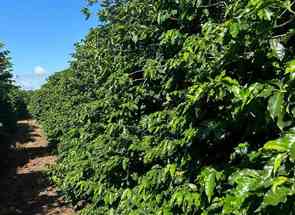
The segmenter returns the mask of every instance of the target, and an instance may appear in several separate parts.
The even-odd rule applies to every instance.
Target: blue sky
[[[99,22],[94,15],[90,20],[86,20],[80,11],[85,4],[85,0],[31,0],[27,1],[21,0],[2,0],[0,10],[0,39],[11,53],[14,75],[18,84],[27,89],[35,89],[40,87],[49,75],[68,67],[68,63],[74,50],[74,44],[82,39],[91,27],[94,27]]]

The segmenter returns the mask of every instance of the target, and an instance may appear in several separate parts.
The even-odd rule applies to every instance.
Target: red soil
[[[75,215],[74,210],[66,205],[62,197],[59,196],[56,188],[51,185],[44,173],[48,167],[55,164],[56,160],[56,156],[51,154],[48,145],[48,143],[41,129],[34,120],[24,120],[18,122],[18,129],[15,135],[11,138],[13,142],[14,147],[11,151],[5,167],[1,170],[0,181],[0,215],[12,215],[16,214],[33,215]]]

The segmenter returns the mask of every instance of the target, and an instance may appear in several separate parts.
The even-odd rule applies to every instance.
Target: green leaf
[[[267,142],[263,147],[263,149],[268,150],[273,150],[281,152],[285,152],[288,151],[288,143],[286,139],[280,138],[282,139],[272,140]]]
[[[232,196],[234,195],[228,195],[224,198],[224,202],[223,207],[222,214],[239,214],[236,212],[240,212],[241,208],[242,205],[245,200],[248,196],[246,193],[244,193],[241,195]]]
[[[289,151],[290,157],[294,162],[295,160],[295,143],[292,143],[291,147],[288,148],[290,148]]]
[[[205,182],[205,191],[209,201],[210,202],[213,195],[214,195],[214,190],[216,185],[215,176],[216,178],[215,173],[216,172],[212,172],[206,177]]]
[[[201,177],[204,184],[205,192],[208,198],[208,201],[211,202],[211,200],[214,194],[214,192],[216,185],[216,180],[218,176],[218,172],[215,169],[211,168],[205,168],[201,173]]]
[[[174,193],[174,194],[171,200],[171,205],[175,204],[179,206],[181,206],[181,205],[183,201],[183,199],[184,197],[182,192],[178,192]]]
[[[286,74],[290,73],[294,73],[295,71],[295,59],[293,60],[288,62],[287,65],[286,70]]]
[[[122,164],[123,170],[127,170],[128,168],[129,163],[129,159],[125,158],[124,160],[123,158]]]
[[[233,38],[236,38],[238,35],[240,31],[240,28],[239,23],[233,22],[235,23],[231,23],[229,30],[230,33]]]
[[[130,33],[132,34],[132,41],[135,43],[139,42],[138,41],[138,35],[134,32]]]
[[[151,79],[151,80],[156,79],[159,68],[159,63],[158,61],[153,59],[148,59],[150,60],[147,60],[145,65],[144,68],[144,74],[146,78]]]
[[[267,9],[263,9],[258,11],[258,15],[262,20],[266,20],[270,21],[272,19],[273,13],[273,12]]]
[[[288,181],[288,178],[283,176],[281,176],[276,178],[275,178],[273,182],[272,183],[272,191],[275,192],[276,192],[278,186],[282,185],[283,184]]]
[[[270,114],[271,118],[277,122],[277,126],[282,130],[283,130],[284,126],[283,120],[285,112],[285,106],[284,97],[284,93],[279,91],[280,92],[276,92],[273,96],[271,96],[268,102],[268,110]]]
[[[282,161],[285,157],[285,154],[278,154],[275,159],[274,164],[273,171],[275,175],[277,171],[280,167],[282,162]]]
[[[275,192],[273,190],[269,190],[264,197],[261,207],[264,208],[268,206],[276,206],[280,203],[285,202],[287,201],[288,191],[289,193],[289,188],[285,187],[278,187]]]
[[[282,61],[286,53],[285,48],[282,43],[281,43],[279,39],[274,39],[270,41],[270,44],[273,51],[274,55],[275,56],[281,61]]]
[[[268,141],[263,147],[263,149],[268,150],[272,150],[280,152],[288,152],[291,158],[294,160],[295,156],[295,136],[294,129],[290,129],[289,131],[285,133],[282,137],[275,140]],[[277,166],[278,165],[280,161],[280,157],[276,157],[279,159],[275,162],[277,162]]]

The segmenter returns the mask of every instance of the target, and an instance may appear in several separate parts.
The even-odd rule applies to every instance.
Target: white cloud
[[[42,76],[46,75],[47,71],[41,66],[36,66],[33,71],[35,75],[42,77]]]
[[[19,77],[17,74],[13,73],[12,76],[12,80],[16,81]]]
[[[17,82],[19,85],[20,86],[24,89],[27,90],[34,90],[36,88],[34,83],[33,82],[33,81],[26,79],[22,79]]]
[[[40,87],[45,79],[45,77],[37,77],[35,76],[37,75],[29,73],[31,74],[14,75],[14,76],[13,80],[17,83],[16,84],[26,90],[34,90],[40,88]]]

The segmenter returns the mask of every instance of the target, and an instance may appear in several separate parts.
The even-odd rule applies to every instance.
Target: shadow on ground
[[[41,136],[34,131],[38,128],[34,124],[26,123],[22,121],[17,124],[17,128],[16,133],[10,136],[6,136],[2,143],[11,148],[4,152],[8,154],[4,155],[5,159],[0,165],[3,171],[0,171],[0,181],[2,176],[6,176],[8,172],[16,172],[17,167],[21,166],[27,163],[31,159],[33,159],[37,157],[41,157],[49,155],[53,150],[46,146],[37,147],[33,147],[29,148],[25,147],[16,148],[17,142],[21,146],[29,143],[30,142],[35,142],[37,138]]]
[[[52,208],[63,206],[59,203],[63,200],[62,199],[58,200],[58,195],[50,189],[44,189],[44,187],[50,188],[50,184],[45,178],[42,172],[35,172],[31,173],[28,173],[16,175],[15,177],[10,177],[9,180],[5,180],[1,183],[0,206],[0,215],[12,215],[16,214],[30,215],[45,214],[44,211],[48,211]],[[5,181],[10,183],[8,185]]]
[[[48,211],[52,208],[62,208],[64,204],[61,198],[57,195],[56,190],[52,187],[44,174],[43,168],[46,163],[53,162],[53,156],[50,155],[52,150],[40,140],[38,140],[43,138],[38,133],[38,129],[35,125],[25,121],[18,122],[18,128],[16,134],[12,136],[10,141],[13,146],[8,154],[8,158],[2,168],[0,178],[0,215],[7,215],[22,214],[26,215],[49,214]],[[59,213],[56,209],[55,212],[50,214],[69,214],[62,212]],[[42,142],[39,147],[38,142]]]
[[[24,122],[19,122],[17,126],[18,126],[17,133],[17,140],[18,142],[23,143],[32,142],[36,140],[36,137],[40,137],[40,134],[38,134],[34,132],[37,127],[35,125],[26,123]]]

